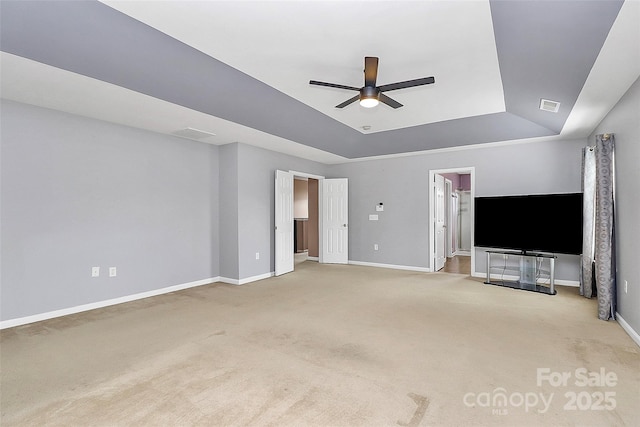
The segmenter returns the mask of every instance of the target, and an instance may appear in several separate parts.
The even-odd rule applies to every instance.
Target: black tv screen
[[[560,194],[482,197],[475,198],[474,227],[475,246],[491,248],[515,250],[522,252],[541,252],[565,254],[582,254],[582,221],[583,193],[567,193]]]

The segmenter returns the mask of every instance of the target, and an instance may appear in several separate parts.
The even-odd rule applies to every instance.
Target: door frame
[[[474,230],[474,205],[473,201],[475,197],[475,167],[457,167],[459,168],[435,169],[429,170],[428,198],[429,208],[429,248],[428,265],[429,271],[433,272],[435,268],[435,195],[434,189],[435,185],[434,179],[436,174],[456,173],[461,174],[469,174],[471,185],[470,196],[471,200],[470,207],[471,259],[471,268],[470,275],[473,275],[475,271],[475,253]]]
[[[319,256],[317,261],[321,264],[322,244],[322,240],[321,238],[323,229],[322,220],[321,204],[322,196],[322,182],[325,178],[325,176],[322,176],[304,172],[292,170],[287,171],[293,174],[295,180],[296,175],[297,177],[310,178],[314,179],[318,181],[318,231],[318,248]],[[295,261],[294,263],[294,271],[295,269]]]

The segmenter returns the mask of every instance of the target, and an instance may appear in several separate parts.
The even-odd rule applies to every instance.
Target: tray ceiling
[[[382,1],[301,2],[201,1],[132,2],[107,1],[57,2],[2,2],[2,97],[66,111],[165,133],[189,126],[219,135],[208,142],[221,144],[238,141],[291,153],[328,162],[350,159],[560,135],[572,112],[589,108],[576,103],[615,23],[626,31],[630,22],[637,25],[637,4],[624,4],[632,12],[620,13],[622,1],[463,1],[386,2]],[[405,106],[396,111],[384,105],[367,110],[355,103],[341,110],[333,107],[355,93],[307,84],[312,79],[362,87],[364,55],[380,57],[378,85],[434,75],[437,83],[388,93]],[[608,102],[615,102],[638,76],[638,54],[634,61]],[[539,110],[540,98],[561,102],[558,114]],[[74,92],[74,86],[91,86],[97,95],[91,102]],[[139,121],[130,114],[116,114],[139,107]],[[632,38],[623,48],[633,51],[639,41]],[[587,130],[573,119],[568,122],[582,134]]]

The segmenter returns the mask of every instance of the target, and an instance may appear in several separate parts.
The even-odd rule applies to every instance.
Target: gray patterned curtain
[[[594,269],[594,240],[595,200],[596,195],[595,188],[596,174],[595,167],[596,163],[595,156],[595,147],[587,147],[583,149],[582,175],[583,205],[583,239],[582,262],[580,286],[580,294],[590,299],[595,292]]]
[[[603,320],[615,319],[616,299],[615,260],[614,185],[614,138],[613,134],[596,135],[596,147],[588,147],[584,150],[583,165],[584,219],[582,269],[580,293],[586,297],[591,298],[595,292],[598,298],[598,317]]]

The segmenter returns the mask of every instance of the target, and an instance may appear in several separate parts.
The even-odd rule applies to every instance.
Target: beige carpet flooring
[[[298,264],[294,273],[241,286],[214,284],[1,331],[1,426],[306,426],[463,426],[486,425],[515,426],[640,426],[640,350],[616,322],[604,322],[596,319],[596,301],[579,297],[575,288],[558,287],[558,295],[552,296],[491,286],[464,275],[410,272],[355,266],[329,266],[308,261]],[[554,381],[565,371],[570,375],[564,383],[537,382],[540,368]],[[594,383],[583,385],[585,375]]]

